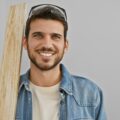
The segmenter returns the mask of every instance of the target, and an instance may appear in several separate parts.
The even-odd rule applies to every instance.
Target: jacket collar
[[[67,93],[67,94],[72,95],[72,77],[66,68],[63,64],[61,64],[62,78],[60,88],[60,90],[62,90]]]
[[[20,93],[22,87],[25,87],[26,90],[30,91],[29,84],[30,78],[29,80],[30,71],[29,69],[26,73],[21,76],[20,77],[19,90]]]
[[[60,66],[62,73],[62,78],[60,86],[60,91],[63,91],[70,95],[72,95],[72,77],[63,64],[60,65]],[[30,91],[29,84],[30,79],[29,78],[30,70],[28,70],[25,74],[20,77],[19,92],[20,92],[22,87],[24,86],[26,90]]]

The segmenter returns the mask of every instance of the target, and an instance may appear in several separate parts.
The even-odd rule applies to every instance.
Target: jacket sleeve
[[[99,88],[97,89],[99,89],[96,100],[97,100],[97,102],[95,112],[95,120],[107,120],[107,119],[104,107],[103,94],[101,89]]]

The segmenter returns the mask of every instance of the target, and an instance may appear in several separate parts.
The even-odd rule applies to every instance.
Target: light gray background
[[[2,59],[2,53],[4,41],[4,36],[7,17],[9,5],[23,2],[27,2],[28,4],[28,10],[32,5],[44,3],[51,3],[59,5],[65,8],[67,12],[68,16],[69,29],[68,36],[70,47],[68,53],[67,52],[63,61],[66,66],[70,71],[72,73],[79,75],[85,76],[89,78],[99,85],[102,89],[104,93],[104,97],[106,110],[107,112],[108,120],[119,120],[120,118],[120,102],[120,81],[120,46],[120,0],[75,0],[77,1],[71,0],[61,0],[61,3],[60,1],[52,0],[48,2],[47,0],[0,0],[0,59]],[[29,66],[29,62],[25,51],[23,51],[21,73],[24,73]]]

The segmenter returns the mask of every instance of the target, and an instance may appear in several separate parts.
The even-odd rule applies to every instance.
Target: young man
[[[106,120],[103,104],[103,98],[102,93],[99,87],[89,80],[85,78],[71,75],[67,70],[63,64],[60,64],[65,52],[68,48],[67,33],[68,28],[67,19],[66,13],[64,9],[58,6],[49,4],[41,4],[43,5],[33,6],[30,12],[26,23],[25,36],[23,43],[24,48],[27,50],[30,61],[30,70],[28,70],[26,74],[22,75],[20,79],[19,92],[17,105],[16,116],[16,120],[84,120]]]

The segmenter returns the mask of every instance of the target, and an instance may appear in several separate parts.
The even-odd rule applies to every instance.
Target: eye
[[[43,36],[40,32],[36,32],[32,34],[32,37],[36,39],[42,39],[43,37]]]
[[[62,36],[59,34],[53,34],[52,37],[53,40],[61,40]]]

